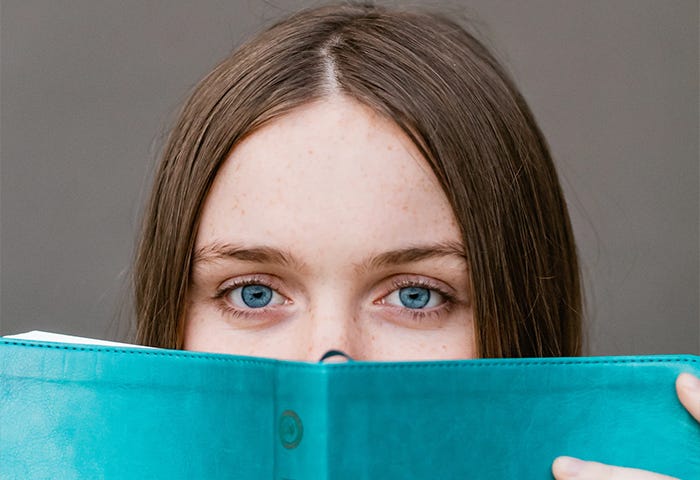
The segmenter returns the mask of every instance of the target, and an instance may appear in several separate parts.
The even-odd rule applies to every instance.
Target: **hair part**
[[[439,14],[342,3],[306,10],[280,21],[236,50],[201,81],[184,107],[166,145],[143,219],[142,233],[135,261],[134,280],[138,343],[168,348],[183,348],[183,330],[193,251],[202,207],[216,173],[235,145],[261,126],[303,104],[342,94],[362,103],[395,122],[418,147],[435,174],[450,203],[461,229],[470,270],[477,350],[480,357],[572,356],[581,354],[582,293],[576,249],[566,205],[548,147],[527,104],[503,69],[481,43],[455,22]]]

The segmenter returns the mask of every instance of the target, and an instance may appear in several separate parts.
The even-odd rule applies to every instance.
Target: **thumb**
[[[697,377],[688,373],[683,373],[677,377],[676,388],[680,401],[692,416],[700,423],[700,378]]]
[[[626,468],[608,465],[596,462],[586,461],[570,457],[558,457],[554,462],[552,466],[552,472],[556,480],[679,480],[672,477],[655,473],[632,468]]]

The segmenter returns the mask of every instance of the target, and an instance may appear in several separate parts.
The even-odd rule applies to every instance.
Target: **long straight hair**
[[[480,42],[457,23],[439,13],[343,3],[301,11],[273,25],[237,49],[200,82],[185,105],[165,147],[145,213],[134,269],[138,343],[168,348],[183,348],[183,329],[194,244],[203,203],[220,166],[237,143],[263,125],[301,105],[332,95],[344,95],[364,104],[395,122],[412,140],[428,162],[450,202],[461,229],[471,280],[477,350],[480,357],[579,356],[582,346],[581,321],[582,298],[578,260],[568,213],[548,147],[527,104],[501,66]]]

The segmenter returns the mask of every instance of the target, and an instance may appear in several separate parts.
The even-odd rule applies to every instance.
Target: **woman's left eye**
[[[383,299],[382,303],[393,305],[410,309],[424,309],[438,306],[442,304],[445,300],[441,294],[432,289],[416,286],[408,286],[393,291]]]
[[[227,296],[231,304],[238,308],[245,309],[258,309],[266,307],[270,305],[281,305],[285,303],[285,298],[280,294],[270,287],[262,284],[249,284],[235,288],[228,292]]]

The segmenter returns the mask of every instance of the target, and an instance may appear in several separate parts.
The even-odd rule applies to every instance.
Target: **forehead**
[[[399,246],[440,241],[460,241],[460,232],[448,202],[428,164],[417,149],[396,124],[358,103],[342,96],[306,105],[275,120],[249,136],[234,148],[222,166],[206,199],[197,240],[197,248],[211,241],[265,244],[311,253],[321,248],[350,253],[359,250],[381,250]]]

